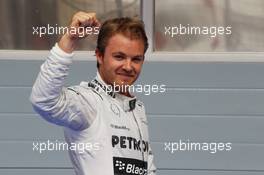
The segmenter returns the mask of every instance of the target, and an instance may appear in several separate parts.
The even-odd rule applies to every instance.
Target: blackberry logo
[[[114,174],[119,175],[147,175],[147,162],[141,160],[128,158],[114,157],[113,156]]]
[[[124,170],[125,169],[125,165],[127,165],[121,161],[116,160],[115,165],[116,167],[120,167],[117,169],[121,170]]]

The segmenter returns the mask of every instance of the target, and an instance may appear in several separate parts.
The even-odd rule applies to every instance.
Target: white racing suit
[[[70,145],[86,144],[86,148],[83,152],[77,149],[68,149],[71,160],[76,174],[79,175],[155,175],[156,168],[153,162],[153,155],[149,144],[148,125],[145,113],[144,105],[134,97],[134,98],[127,97],[109,90],[109,88],[103,81],[98,73],[94,80],[90,82],[81,82],[80,85],[67,88],[63,86],[68,73],[69,67],[72,62],[73,54],[69,54],[62,51],[56,44],[52,49],[50,54],[46,61],[42,64],[40,72],[33,87],[30,99],[36,112],[37,112],[45,119],[50,122],[64,127],[64,133],[66,142]]]

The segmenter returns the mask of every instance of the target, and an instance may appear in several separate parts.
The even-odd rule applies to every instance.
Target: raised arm
[[[45,119],[55,124],[63,126],[68,127],[75,130],[81,130],[87,128],[92,121],[95,116],[96,112],[96,108],[92,104],[95,99],[91,98],[86,107],[87,108],[82,108],[83,104],[82,98],[78,92],[73,89],[69,89],[64,87],[65,79],[67,77],[69,68],[72,62],[73,52],[79,40],[88,35],[86,35],[81,37],[80,33],[67,33],[63,35],[58,44],[53,47],[47,59],[41,66],[41,68],[37,78],[33,86],[30,98],[30,100],[35,110]],[[80,28],[78,27],[93,27],[98,26],[98,22],[95,16],[95,13],[89,13],[79,12],[73,16],[70,27]],[[75,31],[81,31],[80,29]]]

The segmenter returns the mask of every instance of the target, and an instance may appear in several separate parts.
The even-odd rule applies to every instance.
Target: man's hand
[[[99,27],[100,25],[100,24],[96,17],[96,14],[94,13],[77,12],[72,18],[71,23],[69,27],[69,29],[74,28],[77,30],[74,30],[78,32],[74,33],[67,33],[63,35],[58,44],[61,49],[68,53],[69,53],[73,52],[76,47],[77,44],[80,39],[85,38],[88,34],[83,31],[86,27]]]

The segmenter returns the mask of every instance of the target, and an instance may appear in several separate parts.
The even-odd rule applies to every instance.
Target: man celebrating
[[[81,82],[80,85],[67,88],[63,86],[68,73],[69,67],[72,62],[73,53],[79,40],[83,37],[83,33],[67,33],[63,35],[59,42],[53,47],[47,60],[42,64],[40,72],[32,89],[31,101],[35,110],[46,120],[53,123],[64,127],[65,138],[69,146],[75,144],[87,144],[85,151],[69,148],[69,153],[76,175],[155,175],[156,168],[153,163],[153,155],[149,143],[147,120],[143,103],[138,100],[129,91],[128,87],[136,81],[140,73],[144,60],[144,55],[148,47],[148,43],[144,28],[143,22],[139,20],[130,18],[115,18],[107,21],[101,26],[97,42],[96,54],[98,71],[96,76],[91,82]],[[99,23],[94,13],[77,12],[73,17],[70,26],[77,29],[88,27],[98,27]],[[119,86],[119,92],[115,91],[117,86]]]

